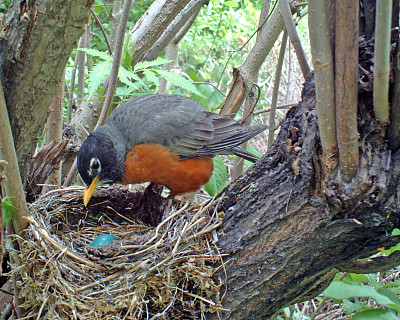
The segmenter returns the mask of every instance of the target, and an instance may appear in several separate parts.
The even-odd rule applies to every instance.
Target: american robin
[[[96,186],[99,182],[129,184],[148,182],[164,185],[169,188],[172,194],[180,194],[197,190],[210,179],[213,169],[212,157],[217,154],[234,154],[254,162],[259,159],[238,146],[267,128],[267,125],[245,126],[229,117],[209,112],[200,104],[192,99],[176,95],[145,95],[126,102],[117,108],[109,117],[106,124],[93,131],[82,145],[78,153],[77,164],[78,170],[87,187],[84,193],[84,205],[88,203]]]

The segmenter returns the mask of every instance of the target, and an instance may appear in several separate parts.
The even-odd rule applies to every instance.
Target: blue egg
[[[111,243],[112,241],[117,240],[113,235],[109,234],[101,234],[93,240],[93,241],[90,245],[91,247],[95,247],[101,245],[106,245]]]

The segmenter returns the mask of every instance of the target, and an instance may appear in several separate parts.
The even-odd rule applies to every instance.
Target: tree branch
[[[82,102],[84,98],[85,84],[85,80],[86,58],[86,52],[84,51],[78,50],[76,54],[78,58],[78,74],[77,103],[79,106]],[[88,27],[87,23],[85,26],[85,30],[80,39],[78,47],[81,48],[86,48],[86,41],[87,37],[86,36],[88,28]]]
[[[353,178],[357,169],[359,162],[359,152],[358,139],[357,116],[358,78],[358,61],[359,41],[358,37],[359,23],[359,3],[352,0],[336,0],[335,59],[335,99],[336,129],[338,145],[340,172],[344,181],[348,182]]]
[[[15,208],[16,215],[12,221],[16,233],[21,234],[28,224],[24,218],[29,215],[26,203],[23,185],[21,179],[16,152],[9,119],[8,112],[4,96],[2,85],[0,83],[0,114],[2,115],[0,118],[0,137],[1,135],[0,144],[0,158],[7,159],[8,163],[7,167],[7,171],[6,194],[10,197]]]
[[[132,31],[131,43],[133,52],[132,67],[143,58],[147,51],[152,47],[155,42],[161,35],[168,26],[190,1],[191,0],[172,1],[174,0],[160,0],[153,2],[146,12],[135,25]]]
[[[288,0],[279,0],[279,5],[284,23],[290,39],[295,50],[299,64],[303,74],[303,76],[305,79],[311,71],[311,69],[308,63],[307,58],[296,30]]]
[[[285,30],[282,37],[282,41],[277,64],[276,69],[272,95],[271,102],[271,110],[269,114],[268,142],[267,143],[268,151],[271,146],[274,140],[275,126],[275,117],[276,113],[277,101],[282,70],[283,65],[284,57],[286,50],[288,35],[287,31]]]
[[[96,12],[95,12],[92,7],[91,11],[92,15],[96,21],[104,37],[110,55],[112,55],[112,49],[106,33],[102,24]]]
[[[392,0],[376,1],[375,35],[374,58],[374,83],[373,90],[374,110],[376,118],[379,120],[381,125],[384,126],[388,124],[389,118],[389,104],[388,100],[389,96],[389,86],[390,64],[390,50],[391,52],[390,37],[392,4]]]
[[[325,166],[329,171],[337,166],[336,158],[331,156],[336,152],[337,146],[335,120],[334,97],[334,73],[332,49],[331,49],[327,15],[326,0],[309,0],[309,32],[311,45],[312,59],[315,71],[316,105],[318,116],[318,122],[321,142],[324,153],[323,155]]]
[[[179,14],[175,18],[153,45],[147,52],[144,56],[143,60],[151,61],[157,58],[161,54],[164,49],[172,40],[184,26],[186,27],[186,33],[194,21],[201,9],[209,0],[191,0]],[[192,22],[188,25],[185,25],[187,20]]]
[[[110,109],[116,87],[121,59],[124,41],[126,25],[128,20],[130,8],[133,0],[124,0],[123,10],[117,33],[117,37],[115,42],[114,51],[113,61],[111,69],[108,87],[107,92],[101,113],[95,128],[96,128],[104,124],[107,115]]]
[[[25,180],[28,173],[32,155],[35,149],[38,137],[42,132],[47,117],[48,107],[58,88],[65,66],[76,43],[82,33],[92,5],[93,0],[44,0],[42,1],[14,1],[3,18],[1,43],[1,72],[4,77],[4,91],[12,127],[22,180]],[[32,106],[36,107],[32,113]]]
[[[368,260],[358,260],[345,264],[338,266],[337,269],[343,272],[362,273],[374,273],[386,271],[391,269],[399,265],[400,265],[400,251],[395,251],[387,256],[382,256],[371,258]]]
[[[220,112],[222,114],[235,115],[239,109],[250,90],[255,79],[262,64],[272,48],[284,27],[284,22],[279,8],[277,8],[270,16],[266,23],[261,26],[257,34],[257,40],[244,62],[242,66],[234,69],[233,74],[233,84],[230,89]]]

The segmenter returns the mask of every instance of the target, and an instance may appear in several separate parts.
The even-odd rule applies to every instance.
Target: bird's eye
[[[95,170],[99,170],[101,165],[100,164],[100,160],[99,162],[98,158],[92,158],[90,161],[90,165],[91,169]]]

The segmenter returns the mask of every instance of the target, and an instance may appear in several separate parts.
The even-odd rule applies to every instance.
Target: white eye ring
[[[98,158],[91,158],[90,163],[90,170],[97,170],[99,173],[101,170],[101,163]],[[95,168],[96,167],[98,168]]]

